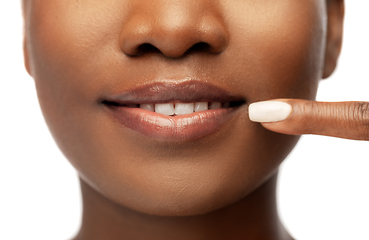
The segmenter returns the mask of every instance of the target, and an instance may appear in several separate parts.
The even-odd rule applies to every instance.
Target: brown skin
[[[60,148],[79,173],[82,187],[84,209],[82,227],[75,239],[231,239],[291,239],[279,221],[276,209],[275,194],[278,166],[289,153],[298,140],[298,136],[289,136],[271,132],[248,120],[247,103],[275,98],[289,98],[314,99],[318,82],[323,77],[327,77],[334,69],[340,48],[342,20],[337,13],[343,4],[341,0],[332,0],[328,3],[322,0],[234,1],[221,0],[213,1],[124,0],[118,1],[30,0],[24,2],[26,30],[25,39],[25,59],[27,70],[34,77],[41,107],[50,130]],[[186,78],[205,80],[246,99],[247,104],[241,107],[233,118],[214,134],[193,141],[175,142],[158,141],[131,131],[115,123],[98,100],[102,95],[125,90],[160,79],[181,79]],[[139,46],[147,42],[158,49],[139,53]],[[190,48],[200,42],[206,43],[208,47]]]
[[[296,99],[277,99],[291,105],[293,110],[287,119],[283,121],[272,123],[261,123],[264,127],[272,131],[287,134],[297,135],[306,134],[314,134],[337,137],[349,139],[369,141],[369,102],[320,102]]]

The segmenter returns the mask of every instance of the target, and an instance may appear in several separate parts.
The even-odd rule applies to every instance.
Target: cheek
[[[125,10],[127,1],[121,1],[113,6],[112,0],[102,1],[78,1],[68,0],[58,1],[48,0],[44,1],[36,0],[30,3],[30,13],[27,22],[28,27],[27,32],[28,46],[32,60],[32,74],[36,80],[43,81],[41,85],[50,85],[50,90],[57,89],[53,94],[57,94],[63,90],[71,91],[69,90],[83,89],[78,94],[84,94],[84,98],[94,93],[91,92],[96,89],[94,83],[102,79],[109,79],[105,71],[103,76],[101,71],[97,66],[104,68],[108,66],[119,64],[117,54],[121,53],[119,50],[119,37],[124,19],[128,14]],[[67,90],[67,83],[70,87]]]
[[[247,85],[255,90],[255,94],[249,97],[256,101],[277,98],[299,98],[314,99],[318,83],[321,78],[323,69],[326,31],[325,6],[324,1],[291,1],[270,1],[251,4],[240,3],[229,6],[232,12],[228,20],[232,35],[233,48],[232,53],[234,58],[239,61],[232,66],[236,68],[243,68],[246,78],[251,79]]]
[[[72,142],[78,143],[78,136],[74,136],[71,131],[81,131],[85,129],[88,136],[94,134],[86,128],[92,128],[90,123],[103,121],[96,112],[97,108],[97,99],[104,90],[101,83],[113,78],[114,70],[119,68],[119,44],[117,40],[121,30],[117,16],[124,18],[125,14],[123,10],[126,6],[126,1],[120,1],[116,7],[111,8],[112,1],[83,1],[65,0],[61,1],[47,0],[35,0],[29,2],[29,19],[27,19],[27,46],[29,50],[31,63],[31,72],[35,80],[38,95],[45,118],[51,131],[62,150],[69,148]],[[85,136],[82,143],[87,145],[90,138]],[[96,128],[96,132],[101,128]]]

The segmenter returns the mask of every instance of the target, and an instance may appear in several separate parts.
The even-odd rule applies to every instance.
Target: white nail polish
[[[275,122],[284,120],[291,114],[292,110],[292,106],[284,102],[278,101],[262,101],[264,102],[259,102],[253,103],[249,105],[249,117],[251,121],[258,122]]]

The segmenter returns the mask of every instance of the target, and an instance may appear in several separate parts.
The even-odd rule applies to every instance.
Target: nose
[[[229,42],[229,36],[220,7],[216,0],[144,0],[137,1],[131,6],[132,8],[122,28],[120,39],[120,48],[127,56],[138,56],[150,52],[158,52],[169,58],[179,58],[191,52],[199,51],[214,54],[220,53],[225,50]]]

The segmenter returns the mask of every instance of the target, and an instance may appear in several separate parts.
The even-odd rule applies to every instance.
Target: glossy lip
[[[245,102],[243,97],[233,95],[229,92],[210,83],[194,80],[187,81],[167,82],[157,82],[141,86],[122,93],[109,95],[101,99],[101,103],[106,106],[110,115],[121,125],[149,137],[155,138],[156,140],[173,141],[191,141],[211,134],[215,132],[235,115],[236,109]],[[236,102],[239,104],[233,107],[208,110],[184,115],[174,116],[168,116],[161,114],[138,108],[127,107],[127,105],[149,103],[167,103],[170,102],[232,102]]]

